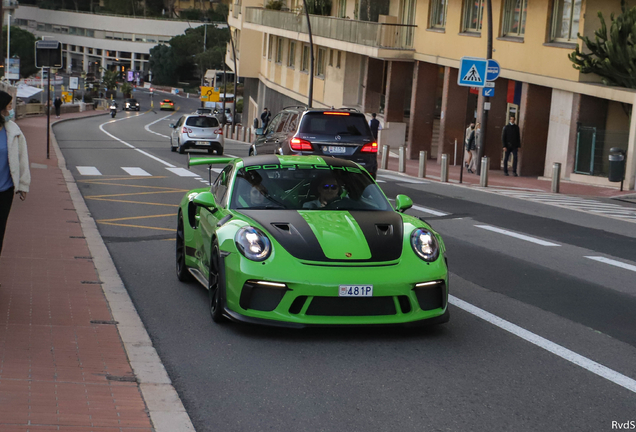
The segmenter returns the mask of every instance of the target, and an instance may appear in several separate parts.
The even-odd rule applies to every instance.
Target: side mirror
[[[214,195],[210,192],[201,192],[194,197],[193,203],[197,205],[205,208],[214,213],[218,210],[215,200]]]
[[[170,123],[169,126],[171,128],[175,128],[175,124],[174,123]]]
[[[407,196],[402,194],[396,195],[395,210],[401,213],[408,209],[412,207],[413,203],[413,201]]]
[[[264,131],[263,128],[258,128],[254,130],[254,132],[256,136],[260,136],[264,135]]]

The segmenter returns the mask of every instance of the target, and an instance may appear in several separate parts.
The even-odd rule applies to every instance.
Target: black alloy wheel
[[[189,282],[193,280],[193,276],[189,272],[185,263],[185,243],[184,228],[183,217],[181,212],[179,212],[178,220],[178,224],[176,238],[176,269],[177,277],[180,281],[185,282]]]
[[[209,307],[212,320],[216,323],[221,323],[227,321],[223,314],[224,305],[223,304],[222,293],[225,288],[225,283],[220,266],[221,265],[220,252],[217,240],[215,239],[213,243],[212,248],[209,277]]]

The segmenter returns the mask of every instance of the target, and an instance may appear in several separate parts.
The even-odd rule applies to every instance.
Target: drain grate
[[[81,284],[91,284],[100,285],[104,282],[98,281],[81,281]]]
[[[87,237],[83,236],[69,236],[69,238],[78,239],[84,239]]]
[[[79,223],[79,221],[69,220],[65,221],[68,223]]]
[[[85,259],[92,260],[92,256],[76,256],[73,258],[78,259]]]
[[[118,321],[112,320],[91,320],[90,322],[91,324],[110,325],[115,325],[119,324]]]

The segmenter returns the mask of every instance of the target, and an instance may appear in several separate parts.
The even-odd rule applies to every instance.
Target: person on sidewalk
[[[369,126],[371,130],[373,137],[377,142],[379,130],[383,129],[380,123],[376,118],[376,113],[372,113],[372,118],[369,122]]]
[[[1,253],[6,226],[13,199],[14,192],[19,195],[21,200],[25,201],[31,179],[30,175],[26,140],[22,132],[16,123],[12,121],[14,117],[14,111],[11,107],[12,96],[0,90],[0,253]]]
[[[60,118],[61,106],[63,103],[60,97],[56,97],[54,103],[56,118]]]
[[[271,114],[268,109],[269,108],[264,108],[264,110],[260,117],[261,119],[262,125],[262,129],[265,130],[271,119]]]
[[[465,145],[465,152],[464,157],[465,167],[469,167],[472,161],[472,154],[469,149],[469,140],[473,132],[475,127],[475,123],[470,123],[465,132],[465,137],[464,141]]]
[[[468,173],[475,173],[478,157],[478,150],[480,131],[480,123],[476,123],[474,130],[471,133],[469,137],[469,141],[467,145],[467,149],[470,154],[470,161],[468,167]]]
[[[511,152],[513,157],[512,168],[512,172],[513,176],[517,176],[517,156],[520,145],[520,133],[518,125],[515,124],[515,117],[510,115],[509,122],[503,129],[502,134],[502,143],[505,150],[504,163],[503,170],[504,168],[504,175],[508,176],[508,162]]]

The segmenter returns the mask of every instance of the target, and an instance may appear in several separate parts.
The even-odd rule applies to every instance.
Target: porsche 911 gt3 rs
[[[176,271],[180,281],[195,279],[209,290],[209,306],[213,321],[229,320],[278,326],[343,325],[436,324],[448,321],[448,275],[444,244],[441,238],[425,221],[402,213],[413,205],[406,195],[397,195],[394,209],[372,177],[360,166],[348,160],[317,156],[289,156],[267,155],[244,158],[203,157],[189,159],[189,165],[227,164],[210,187],[189,191],[182,199],[178,213],[176,247]]]

